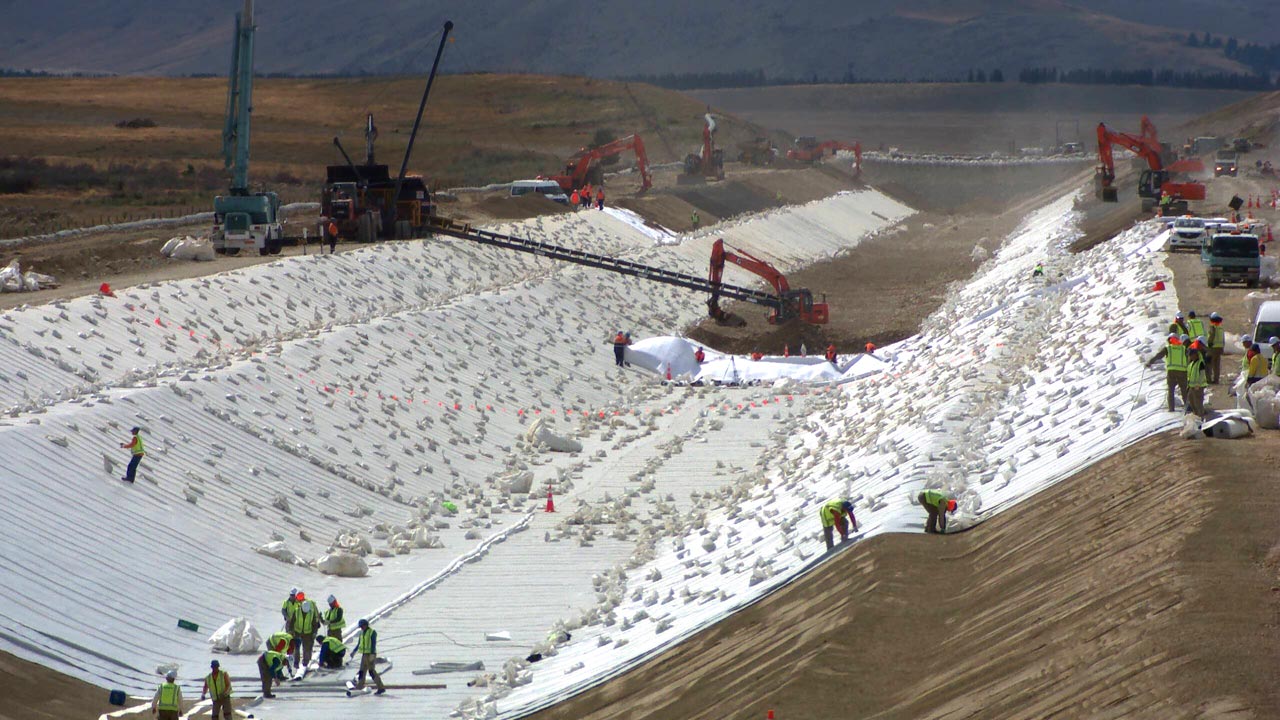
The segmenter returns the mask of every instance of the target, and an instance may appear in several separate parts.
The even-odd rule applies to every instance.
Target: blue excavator
[[[217,196],[214,201],[215,225],[212,235],[212,245],[217,253],[231,255],[257,250],[260,255],[275,255],[280,253],[284,241],[280,215],[281,201],[275,192],[251,192],[248,183],[250,148],[250,130],[252,107],[254,41],[255,29],[253,0],[245,0],[243,13],[237,13],[230,72],[227,107],[223,136],[224,163],[231,175],[229,194]]]

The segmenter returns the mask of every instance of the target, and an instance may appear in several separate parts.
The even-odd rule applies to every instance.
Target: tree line
[[[1243,73],[1180,71],[1166,68],[1158,69],[1081,68],[1066,70],[1050,67],[1021,68],[1015,80],[1025,84],[1141,85],[1150,86],[1257,91],[1265,91],[1280,88],[1280,78],[1273,82],[1268,73]],[[813,75],[807,77],[769,76],[762,69],[721,72],[646,74],[621,76],[614,79],[630,82],[642,82],[670,89],[681,90],[752,87],[806,84],[881,84],[987,82],[1003,83],[1006,79],[1004,71],[998,68],[988,70],[972,68],[965,75],[941,77],[923,77],[916,79],[876,79],[857,77],[848,72],[838,78]]]

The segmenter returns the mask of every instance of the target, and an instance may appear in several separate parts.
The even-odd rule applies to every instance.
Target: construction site
[[[431,72],[408,78],[264,79],[255,70],[255,3],[245,0],[226,39],[231,68],[221,78],[0,78],[0,447],[6,518],[0,535],[0,719],[211,717],[375,719],[858,718],[1280,718],[1280,509],[1268,484],[1280,437],[1280,269],[1268,247],[1280,218],[1280,93],[1117,89],[1001,102],[989,88],[835,85],[684,91],[589,78],[461,72],[449,22],[423,43]],[[178,169],[163,193],[142,181]]]

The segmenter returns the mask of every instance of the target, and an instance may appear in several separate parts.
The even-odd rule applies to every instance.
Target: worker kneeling
[[[332,636],[325,636],[321,641],[319,652],[319,661],[320,667],[324,668],[337,669],[342,667],[344,658],[347,648],[340,638]]]
[[[828,550],[834,549],[834,530],[838,528],[843,542],[848,540],[850,525],[855,532],[857,525],[852,503],[845,499],[832,499],[821,506],[819,514],[823,529],[824,537]]]
[[[946,493],[940,490],[930,489],[920,493],[917,499],[921,506],[925,508],[928,514],[926,526],[926,533],[945,533],[947,524],[947,513],[954,513],[957,508],[957,502]]]

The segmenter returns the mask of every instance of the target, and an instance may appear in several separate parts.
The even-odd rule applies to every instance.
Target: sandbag
[[[583,448],[582,444],[576,440],[556,434],[549,429],[544,418],[540,418],[533,423],[525,434],[525,438],[531,443],[544,446],[555,452],[581,452]]]
[[[166,242],[162,247],[160,251],[161,255],[165,257],[171,257],[175,248],[184,239],[181,237],[173,237]]]
[[[346,553],[331,553],[323,556],[314,563],[317,569],[324,574],[345,577],[365,577],[368,573],[368,566],[364,559],[357,555]]]
[[[262,638],[256,629],[246,617],[238,617],[230,620],[213,633],[208,639],[214,650],[236,654],[249,654],[258,652],[262,642]]]
[[[7,267],[0,271],[0,292],[19,292],[23,290],[23,279],[19,261],[16,259],[11,261]]]
[[[254,548],[258,553],[291,564],[303,564],[302,560],[291,550],[287,546],[283,541],[277,541]]]

